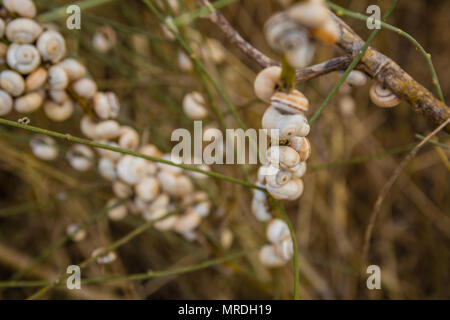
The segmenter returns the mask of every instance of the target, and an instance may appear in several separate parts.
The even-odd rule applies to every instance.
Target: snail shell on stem
[[[275,92],[272,96],[270,101],[272,106],[277,109],[280,113],[285,114],[302,114],[308,111],[309,107],[309,102],[307,98],[298,90],[295,89],[288,93],[278,91],[280,92]]]
[[[266,68],[259,72],[255,79],[254,83],[254,87],[255,95],[260,99],[267,102],[270,102],[270,99],[274,93],[277,85],[279,83],[281,74],[281,68],[277,66],[272,66]]]
[[[371,101],[376,105],[380,107],[387,108],[393,107],[398,105],[400,102],[400,98],[396,96],[393,92],[380,83],[374,83],[371,87],[369,93]]]
[[[53,138],[43,135],[35,135],[31,141],[30,140],[30,145],[33,153],[37,158],[48,161],[54,160],[58,155],[58,151],[55,140]]]

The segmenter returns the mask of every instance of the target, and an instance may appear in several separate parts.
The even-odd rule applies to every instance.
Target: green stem
[[[223,180],[242,185],[248,187],[265,191],[265,189],[255,185],[239,179],[220,174],[215,172],[202,170],[195,167],[182,164],[178,164],[171,161],[155,157],[149,156],[130,150],[120,148],[73,136],[69,134],[65,134],[36,127],[33,126],[20,124],[16,122],[0,118],[0,123],[7,126],[19,128],[60,139],[66,140],[70,142],[82,144],[96,148],[104,149],[145,159],[150,161],[162,163],[184,169],[190,171],[201,173],[214,178]]]
[[[375,19],[374,21],[380,22],[381,26],[386,29],[393,31],[411,41],[418,50],[419,50],[426,60],[432,76],[433,84],[435,86],[439,99],[444,102],[444,98],[438,77],[432,62],[431,55],[425,51],[425,50],[416,39],[404,31],[383,21],[379,21]],[[350,11],[331,2],[327,0],[327,5],[334,10],[338,16],[345,16],[359,20],[366,21],[369,17],[365,16],[365,15]]]
[[[328,104],[331,100],[334,95],[335,95],[350,73],[357,65],[364,55],[370,44],[376,36],[380,30],[376,28],[370,35],[365,43],[359,52],[350,64],[326,98],[311,118],[309,122],[311,126],[315,123],[318,118],[323,110]],[[392,4],[387,13],[384,15],[383,20],[386,20],[392,12],[396,5],[396,0]]]
[[[282,63],[281,65],[282,69],[280,77],[281,87],[282,85],[282,90],[286,90],[284,91],[289,92],[295,88],[295,79],[296,71],[288,62],[284,55],[282,58]]]

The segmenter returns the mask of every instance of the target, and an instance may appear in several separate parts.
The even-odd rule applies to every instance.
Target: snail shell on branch
[[[94,34],[92,42],[95,49],[102,53],[107,53],[110,49],[114,47],[117,42],[117,37],[116,33],[113,28],[107,25],[106,25],[97,29],[96,33]]]
[[[276,167],[280,166],[282,168],[290,168],[296,166],[300,161],[300,157],[298,153],[292,148],[288,146],[271,146],[267,151],[267,159],[270,164]]]
[[[102,121],[98,123],[95,127],[95,132],[94,136],[99,139],[106,140],[117,138],[120,133],[120,126],[118,122],[114,120],[105,120],[107,121]]]
[[[201,218],[193,209],[187,209],[185,213],[182,215],[177,217],[177,220],[174,226],[174,230],[180,233],[183,233],[194,230],[200,223],[202,219]]]
[[[254,87],[255,95],[260,99],[267,102],[270,102],[270,99],[274,93],[277,85],[280,80],[281,72],[281,68],[277,66],[272,66],[266,68],[259,72],[255,79],[254,83]]]
[[[310,131],[310,127],[306,118],[303,114],[283,114],[278,110],[272,106],[267,108],[263,116],[262,121],[262,127],[269,130],[272,129],[278,129],[279,139],[288,139],[294,136],[304,136],[308,135]]]
[[[110,181],[113,181],[117,179],[117,174],[115,168],[115,164],[113,160],[109,158],[105,157],[101,157],[98,164],[98,169],[101,176]]]
[[[374,83],[371,87],[369,93],[371,101],[376,105],[380,107],[387,108],[393,107],[398,105],[400,102],[400,98],[396,96],[393,92],[380,83]]]
[[[121,204],[116,206],[113,206],[120,200],[116,198],[111,198],[107,203],[107,208],[109,208],[114,207],[111,209],[109,209],[108,214],[109,219],[110,219],[114,221],[118,221],[123,219],[126,217],[128,210],[126,205],[125,204]]]
[[[267,184],[272,186],[273,187],[279,187],[287,183],[292,177],[292,173],[288,171],[273,167],[272,170],[277,173],[273,174],[270,174],[265,177],[265,180]]]
[[[277,243],[280,242],[285,239],[290,237],[290,233],[289,228],[285,221],[284,221],[280,219],[273,219],[268,225],[267,227],[266,234],[268,240],[273,243]]]
[[[274,245],[275,253],[281,258],[285,261],[292,259],[294,251],[293,248],[293,244],[292,239],[288,238],[285,239],[279,242]]]
[[[30,146],[34,155],[38,158],[43,160],[50,161],[55,159],[58,155],[58,151],[55,140],[53,138],[43,135],[35,135],[30,142]]]
[[[273,186],[267,185],[267,190],[275,199],[280,200],[294,200],[300,197],[303,192],[304,187],[303,185],[303,181],[300,179],[292,179],[287,183],[279,187],[274,188]]]
[[[137,196],[141,199],[145,201],[150,201],[154,199],[157,195],[159,191],[159,183],[157,179],[153,177],[144,177],[135,187],[135,192]]]
[[[117,258],[117,257],[116,253],[111,251],[107,253],[102,253],[106,250],[102,247],[99,247],[92,252],[92,257],[98,256],[96,260],[98,264],[108,264],[114,262]]]
[[[10,67],[15,70],[22,74],[28,74],[35,70],[39,66],[41,62],[41,58],[39,53],[37,49],[33,45],[27,44],[18,44],[14,43],[9,46],[7,53],[7,62]]]
[[[291,147],[299,153],[300,157],[300,161],[304,162],[305,161],[311,156],[311,145],[309,139],[305,137],[301,137],[299,136],[297,137],[293,137],[289,139],[289,146]]]
[[[42,33],[37,41],[37,47],[44,61],[49,61],[53,63],[57,63],[65,56],[66,52],[66,46],[64,37],[58,32],[53,30],[49,30]]]
[[[115,181],[112,186],[113,191],[115,195],[119,198],[125,198],[129,197],[133,194],[133,190],[132,187],[125,183],[121,181]],[[106,158],[101,158],[104,159],[108,159]]]
[[[94,104],[94,109],[97,115],[102,119],[106,119],[113,118],[117,117],[120,109],[120,105],[119,101],[117,97],[114,93],[110,92],[98,92],[93,96]]]
[[[322,25],[330,18],[330,14],[327,8],[323,3],[319,2],[314,2],[311,1],[307,2],[303,2],[295,5],[288,9],[287,12],[288,17],[305,26],[309,28],[316,28]]]
[[[152,163],[142,158],[138,158],[130,155],[125,155],[120,158],[117,164],[117,173],[119,178],[126,183],[130,185],[135,185],[139,183],[145,176],[152,173],[154,169],[154,167]]]
[[[134,128],[126,126],[122,126],[120,129],[119,142],[120,143],[118,143],[120,147],[126,149],[133,150],[138,146],[139,142],[139,137],[138,133]]]
[[[268,267],[280,267],[284,265],[285,265],[285,260],[284,260],[275,252],[275,248],[274,245],[265,245],[260,249],[259,254],[259,259],[262,264]]]
[[[288,93],[282,92],[275,92],[272,96],[270,101],[272,106],[277,109],[280,113],[285,114],[295,114],[304,113],[308,111],[309,107],[309,102],[307,98],[299,91],[295,89]]]
[[[347,83],[353,86],[364,86],[367,81],[367,76],[363,72],[356,70],[352,70],[346,79],[346,83]]]
[[[13,20],[7,24],[5,32],[8,39],[10,41],[17,44],[30,44],[34,42],[42,32],[42,27],[38,23],[31,19],[25,18],[18,18]]]
[[[13,103],[13,101],[11,97],[6,91],[2,90],[0,90],[0,116],[4,116],[8,114],[12,111]]]

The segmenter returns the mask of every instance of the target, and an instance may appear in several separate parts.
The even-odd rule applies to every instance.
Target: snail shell
[[[183,51],[180,50],[178,53],[177,59],[178,65],[181,71],[186,72],[191,72],[193,69],[193,64],[191,60],[187,54]]]
[[[120,105],[119,101],[117,97],[114,93],[110,92],[105,93],[101,92],[97,92],[93,97],[94,109],[97,115],[102,119],[106,119],[113,118],[117,117],[120,109]]]
[[[274,93],[277,85],[280,80],[281,72],[281,68],[277,66],[272,66],[266,68],[259,72],[255,79],[254,84],[254,91],[256,96],[263,101],[270,102],[270,99]]]
[[[293,256],[294,251],[293,248],[293,244],[292,239],[288,238],[287,238],[279,242],[274,245],[275,253],[281,258],[285,261],[289,261]]]
[[[68,86],[69,82],[69,77],[65,69],[58,65],[53,65],[55,66],[50,67],[48,71],[48,83],[51,89],[54,90],[62,90],[66,88]]]
[[[97,29],[97,30],[93,37],[93,45],[95,49],[102,53],[107,53],[110,49],[116,45],[117,41],[117,37],[116,33],[113,28],[107,25],[106,25]]]
[[[107,203],[107,208],[110,208],[108,212],[108,218],[114,221],[118,221],[123,219],[126,217],[128,210],[126,205],[124,204],[119,204],[121,205],[113,206],[120,200],[116,198],[111,198]]]
[[[172,174],[176,175],[180,174],[183,170],[182,168],[175,166],[163,163],[157,163],[157,167],[161,170],[167,172],[174,173]],[[170,154],[164,154],[161,158],[172,162],[176,164],[182,164],[182,160],[179,157],[173,156]]]
[[[271,106],[277,109],[280,113],[285,114],[295,114],[304,113],[308,111],[309,106],[309,102],[307,98],[299,91],[295,89],[288,93],[280,92],[276,92],[272,95],[271,100]]]
[[[294,136],[304,136],[308,135],[310,131],[310,127],[308,122],[306,118],[303,114],[288,114],[284,115],[275,108],[271,106],[265,112],[262,119],[262,127],[269,130],[272,129],[278,129],[279,139],[288,139]]]
[[[117,255],[116,253],[111,251],[107,253],[102,253],[106,250],[102,247],[99,247],[92,252],[91,256],[94,257],[98,256],[96,260],[97,263],[102,264],[109,264],[113,262],[117,259]]]
[[[183,102],[183,109],[186,115],[191,119],[195,120],[199,120],[204,118],[208,115],[208,111],[205,107],[205,101],[202,95],[198,92],[191,92],[184,97]]]
[[[102,121],[98,123],[95,127],[95,132],[94,136],[99,139],[104,140],[115,139],[113,138],[119,137],[118,136],[120,132],[120,126],[118,122],[113,120],[105,120],[107,121]]]
[[[273,167],[273,170],[276,171],[276,174],[267,175],[265,178],[267,184],[272,186],[273,187],[279,187],[287,183],[291,180],[292,176],[292,172]]]
[[[20,113],[30,113],[35,111],[40,108],[43,102],[43,93],[38,91],[39,92],[31,92],[24,95],[16,99],[14,105],[16,111]]]
[[[91,148],[81,144],[75,144],[68,152],[66,156],[70,164],[75,170],[80,171],[86,171],[90,169],[94,163],[94,153]]]
[[[325,5],[321,2],[312,2],[310,1],[297,4],[293,6],[287,10],[287,14],[290,18],[303,25],[309,28],[315,28],[319,27],[324,24],[330,17],[329,11]]]
[[[135,187],[135,192],[137,196],[141,199],[145,201],[150,201],[154,199],[157,195],[159,191],[159,183],[157,179],[153,177],[144,177]]]
[[[194,230],[201,222],[201,218],[194,210],[189,208],[186,211],[183,215],[178,216],[174,226],[174,230],[180,233],[183,233]]]
[[[45,83],[47,81],[48,73],[46,69],[42,67],[40,67],[34,71],[26,77],[25,84],[26,91],[34,91],[40,89]]]
[[[69,95],[66,91],[67,90],[49,90],[47,91],[51,99],[55,102],[61,104],[67,100],[71,99]]]
[[[299,153],[300,157],[300,161],[306,161],[311,155],[311,145],[309,139],[305,137],[293,137],[289,139],[289,146],[291,147]]]
[[[80,123],[80,129],[83,134],[88,137],[92,139],[95,139],[96,137],[96,123],[92,120],[90,116],[86,115],[84,115],[81,120]],[[50,91],[50,95],[52,92],[53,91]],[[58,101],[54,99],[57,103]],[[63,99],[62,103],[64,101]]]
[[[72,115],[74,111],[74,104],[72,100],[67,100],[61,104],[59,104],[53,101],[49,100],[46,100],[43,107],[45,113],[48,118],[56,122],[62,122],[70,118]]]
[[[300,162],[299,164],[294,167],[287,169],[292,173],[292,177],[293,179],[297,179],[302,177],[305,175],[307,168],[306,162]]]
[[[6,91],[2,90],[0,90],[0,116],[4,116],[8,114],[12,111],[13,103],[13,101],[11,97]]]
[[[72,58],[67,58],[59,63],[58,65],[62,67],[67,73],[69,77],[70,81],[74,81],[84,77],[87,72],[85,66],[78,61]]]
[[[296,166],[300,161],[300,157],[298,153],[292,148],[288,146],[271,146],[267,151],[267,159],[270,164],[276,167],[280,166],[282,168],[290,168]]]
[[[139,142],[139,135],[137,131],[134,128],[126,126],[122,126],[120,129],[119,142],[120,143],[118,143],[120,147],[126,149],[133,150],[138,146]]]
[[[76,94],[88,100],[92,98],[97,92],[97,84],[91,79],[87,78],[83,78],[76,81],[72,84],[72,87]]]
[[[37,41],[36,45],[44,61],[49,61],[53,63],[59,62],[65,56],[66,52],[66,46],[64,37],[58,32],[53,30],[49,30],[42,33]]]
[[[275,252],[275,247],[272,245],[265,245],[260,249],[259,254],[259,259],[262,264],[268,267],[272,267],[272,268],[284,266],[286,262]]]
[[[268,225],[266,231],[266,235],[268,240],[273,243],[277,243],[287,238],[290,238],[290,233],[289,228],[285,221],[284,221],[280,219],[273,219]]]
[[[67,226],[66,231],[67,235],[75,242],[79,242],[85,239],[87,234],[86,230],[84,229],[80,229],[80,228],[77,224],[73,223],[72,223]]]
[[[393,107],[398,105],[400,102],[400,98],[396,96],[393,92],[380,83],[374,83],[371,87],[369,93],[371,101],[376,105],[380,107],[387,108]]]
[[[43,160],[50,161],[55,159],[58,155],[58,151],[55,140],[49,136],[39,135],[35,135],[30,142],[30,146],[34,155],[38,158]]]
[[[303,32],[301,26],[293,20],[289,19],[286,13],[281,12],[275,14],[269,18],[265,24],[264,28],[264,32],[267,42],[271,48],[280,53],[284,52],[283,41],[286,37],[296,33]]]
[[[270,212],[267,198],[266,194],[263,191],[255,189],[254,194],[251,205],[251,211],[258,221],[263,221],[261,222],[269,221],[272,217],[272,216]]]
[[[98,166],[98,170],[101,176],[110,181],[113,181],[117,179],[117,174],[115,169],[115,165],[114,161],[109,158],[105,157],[101,157],[99,161]],[[114,186],[113,184],[113,188],[114,190]]]
[[[18,73],[14,71],[10,70],[5,70],[0,73],[0,87],[4,90],[11,95],[15,97],[19,96],[24,92],[25,88],[25,82],[22,76]]]
[[[151,174],[154,167],[152,163],[142,158],[138,158],[130,155],[123,155],[119,160],[116,167],[118,176],[122,181],[130,185],[135,185],[139,183],[143,178],[149,174]]]
[[[5,31],[7,39],[12,42],[18,44],[30,44],[34,42],[42,32],[42,27],[38,23],[31,19],[25,18],[17,18],[8,23]]]
[[[303,182],[301,179],[293,179],[286,183],[286,184],[279,187],[275,188],[269,185],[267,185],[267,190],[275,199],[280,200],[294,200],[300,197],[303,192],[304,187]]]
[[[3,0],[3,5],[8,11],[12,13],[16,13],[21,16],[24,17],[28,18],[32,18],[36,16],[37,11],[33,1],[31,0]]]
[[[132,196],[133,193],[133,189],[127,184],[123,182],[119,181],[115,181],[112,185],[113,193],[119,198],[126,198]],[[104,158],[102,159],[106,159],[108,158]],[[108,160],[112,161],[109,159],[108,159]]]
[[[39,66],[41,62],[41,58],[39,53],[37,49],[33,45],[25,44],[22,45],[14,43],[9,46],[7,53],[7,62],[10,67],[15,70],[22,74],[28,74],[32,72]]]
[[[210,212],[211,207],[211,203],[208,201],[203,201],[194,206],[193,209],[200,217],[204,218],[208,216]]]
[[[352,70],[346,79],[346,83],[347,83],[353,86],[364,86],[367,81],[367,76],[363,72],[356,70]]]
[[[156,146],[151,144],[147,144],[142,146],[141,146],[138,151],[142,154],[153,157],[157,157],[158,158],[162,157],[162,154]]]
[[[122,154],[111,150],[98,148],[97,151],[100,155],[100,156],[108,158],[112,160],[112,161],[116,161],[120,159],[122,156]],[[113,147],[119,147],[117,143],[113,141],[100,140],[101,143]]]

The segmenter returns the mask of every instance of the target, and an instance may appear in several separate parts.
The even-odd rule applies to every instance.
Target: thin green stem
[[[318,109],[311,118],[309,122],[311,126],[316,122],[324,108],[326,107],[333,97],[335,95],[350,73],[357,65],[364,55],[369,46],[380,30],[381,29],[375,29],[370,35],[365,43],[350,64],[331,91],[325,99]],[[384,16],[383,20],[387,19],[394,9],[397,1],[395,0],[389,9]]]
[[[261,187],[236,178],[220,174],[215,172],[202,170],[195,167],[182,164],[178,164],[171,161],[160,158],[145,155],[134,151],[108,145],[85,139],[73,136],[69,134],[65,134],[36,127],[33,126],[20,124],[16,122],[0,118],[0,124],[23,129],[33,132],[72,142],[82,144],[96,148],[104,149],[145,159],[150,161],[162,163],[184,169],[190,171],[201,173],[214,178],[242,185],[248,187],[265,191],[265,189]]]
[[[373,21],[379,21],[382,27],[389,30],[393,31],[402,36],[406,38],[413,43],[415,47],[419,50],[426,60],[432,76],[433,84],[435,86],[438,96],[441,101],[444,101],[444,99],[442,91],[438,77],[432,62],[431,55],[427,53],[417,40],[409,34],[402,30],[383,21],[375,20]],[[359,13],[353,12],[337,5],[327,0],[327,5],[336,12],[337,16],[345,16],[359,20],[366,21],[369,17]]]
[[[430,140],[426,143],[432,144],[447,150],[450,150],[450,146],[446,144],[431,140]],[[424,135],[416,134],[415,137],[421,140],[425,139]]]

